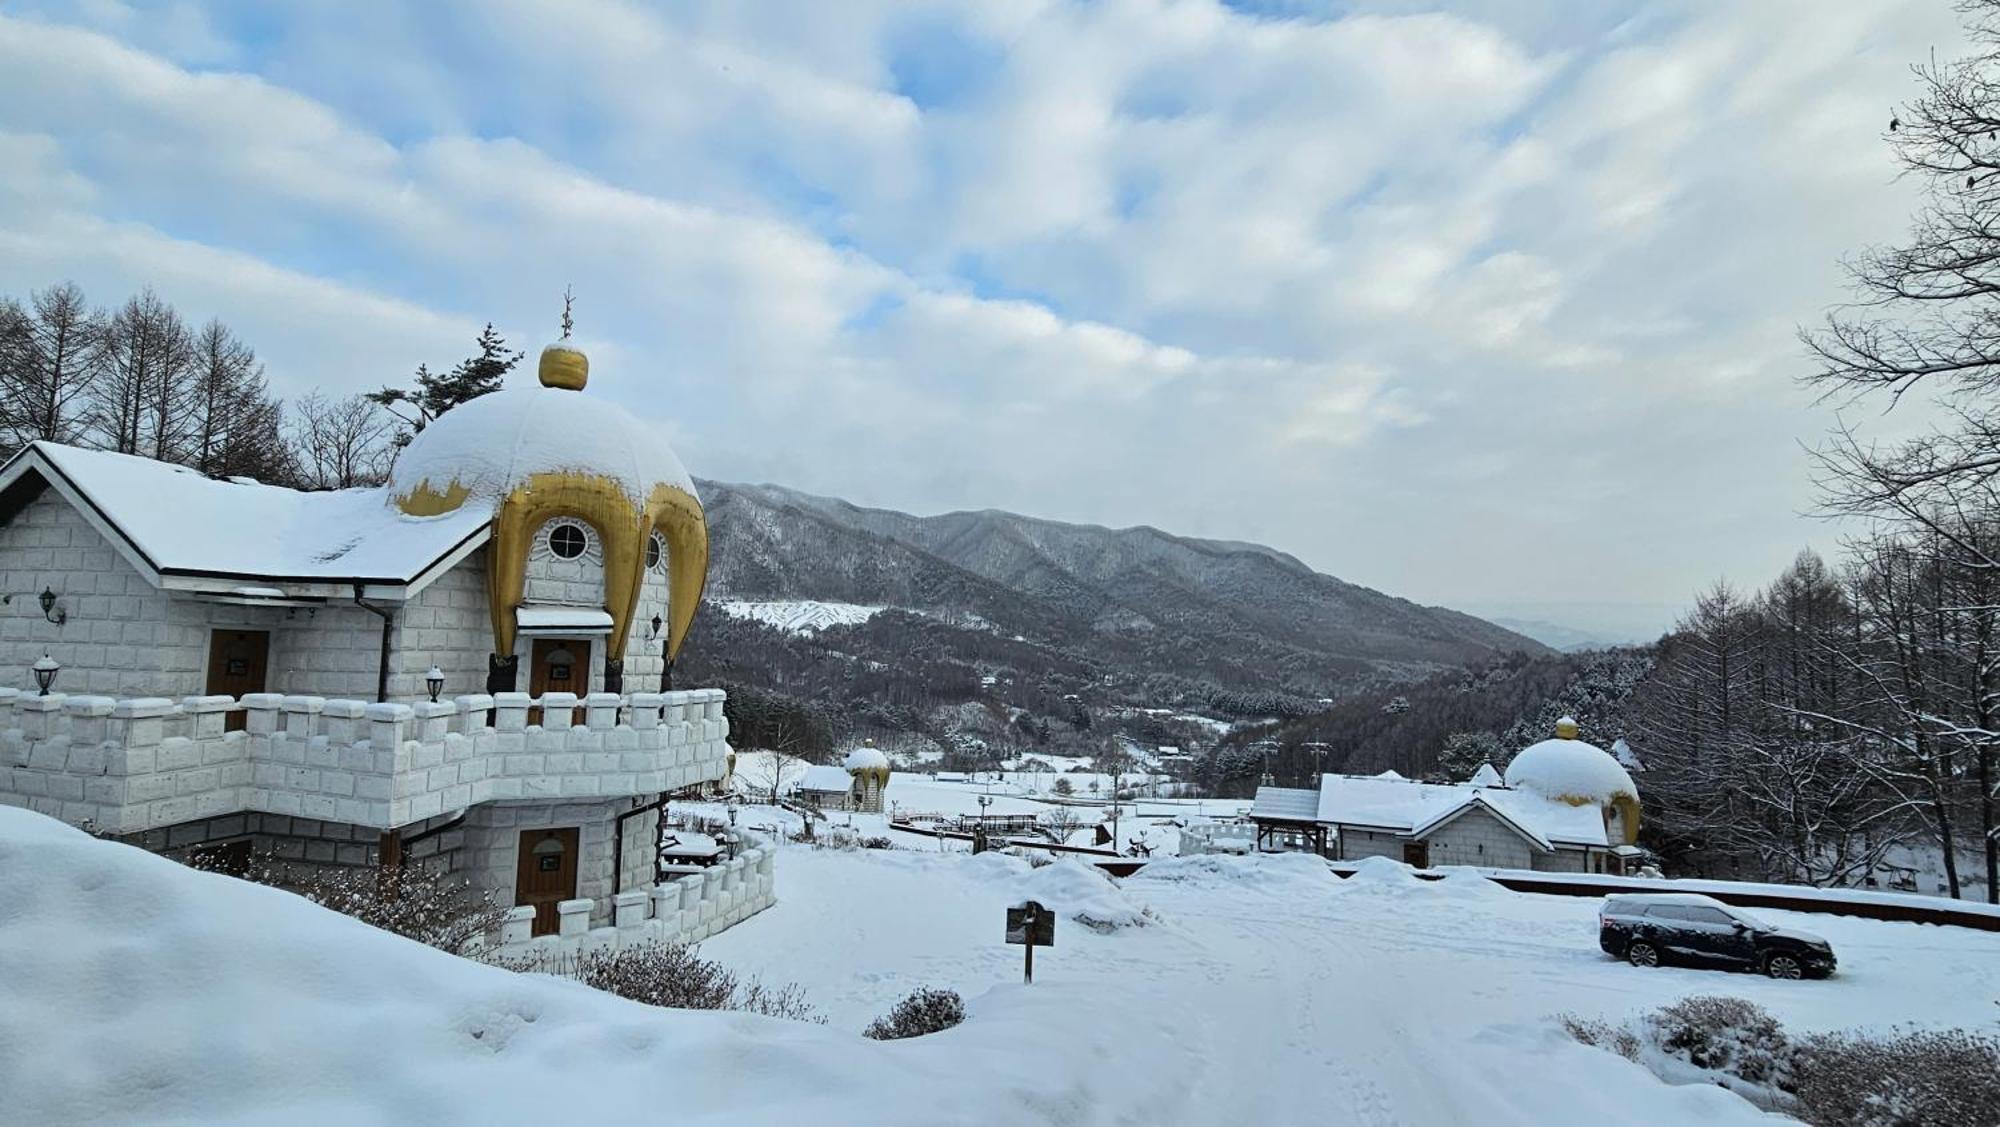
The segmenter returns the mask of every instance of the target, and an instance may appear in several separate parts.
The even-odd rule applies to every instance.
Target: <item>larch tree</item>
[[[36,440],[73,442],[81,430],[80,414],[92,395],[103,361],[104,313],[90,308],[80,287],[66,282],[32,293],[27,307],[11,299],[0,304],[0,421],[4,419],[6,454]]]

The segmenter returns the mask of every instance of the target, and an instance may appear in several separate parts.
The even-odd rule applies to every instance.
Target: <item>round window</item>
[[[659,533],[655,532],[649,538],[646,551],[645,563],[648,570],[660,570],[666,557],[664,539]]]
[[[560,523],[551,528],[547,537],[548,547],[555,556],[562,559],[574,559],[583,555],[589,542],[583,528],[571,523]]]

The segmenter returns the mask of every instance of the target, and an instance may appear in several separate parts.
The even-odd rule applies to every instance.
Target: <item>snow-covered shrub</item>
[[[850,826],[836,825],[826,827],[818,836],[815,847],[843,851],[852,851],[862,848],[863,842],[860,833]]]
[[[332,866],[287,861],[271,855],[259,855],[233,876],[295,893],[323,907],[345,914],[380,929],[456,954],[468,954],[478,941],[500,928],[508,907],[495,902],[492,893],[475,890],[468,880],[414,866],[384,870],[371,866]],[[197,853],[189,858],[190,867],[218,872],[230,863],[217,857]]]
[[[1583,1044],[1613,1051],[1629,1060],[1639,1061],[1640,1040],[1629,1028],[1599,1019],[1587,1019],[1572,1013],[1557,1014],[1558,1021],[1573,1039]]]
[[[860,843],[862,848],[874,850],[890,850],[896,848],[894,842],[885,835],[864,836]]]
[[[1789,1089],[1790,1045],[1778,1021],[1760,1006],[1741,998],[1714,996],[1689,996],[1646,1017],[1647,1040],[1663,1051],[1700,1069],[1726,1073],[1756,1085]]]
[[[807,1002],[796,983],[772,990],[753,979],[746,984],[720,963],[701,958],[696,947],[687,944],[649,943],[616,949],[601,948],[579,957],[570,974],[584,984],[643,1004],[686,1009],[735,1010],[824,1024],[825,1018]]]
[[[935,1033],[960,1024],[966,1016],[961,995],[952,990],[923,987],[903,998],[884,1016],[873,1021],[863,1032],[864,1037],[879,1040],[903,1039]]]
[[[1797,1048],[1791,1065],[1801,1118],[1824,1127],[1913,1127],[1932,1124],[2000,1124],[2000,1037],[1963,1030],[1910,1031],[1884,1037],[1848,1034],[1826,1034],[1806,1038]]]

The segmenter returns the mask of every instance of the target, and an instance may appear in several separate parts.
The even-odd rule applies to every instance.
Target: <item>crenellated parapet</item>
[[[379,703],[276,694],[126,699],[93,696],[31,695],[0,688],[0,800],[110,834],[129,834],[244,811],[304,817],[387,830],[485,802],[633,796],[669,792],[720,781],[727,772],[728,730],[721,689],[627,694],[469,695],[438,703]],[[230,731],[229,715],[244,715],[242,730]]]
[[[702,872],[615,895],[609,926],[589,927],[597,903],[588,897],[558,903],[558,933],[530,938],[535,909],[527,906],[510,908],[500,929],[498,946],[488,948],[488,957],[508,965],[555,971],[570,966],[578,956],[600,949],[617,949],[653,943],[694,943],[715,934],[774,904],[774,852],[764,845]]]

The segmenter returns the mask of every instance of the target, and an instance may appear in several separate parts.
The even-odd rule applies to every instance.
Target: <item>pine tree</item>
[[[478,354],[461,361],[446,374],[434,374],[423,364],[415,372],[413,389],[387,387],[366,396],[369,400],[387,408],[411,429],[399,437],[399,443],[406,443],[409,437],[455,406],[500,389],[506,374],[517,366],[524,357],[524,352],[507,348],[505,340],[489,321],[476,340]]]

